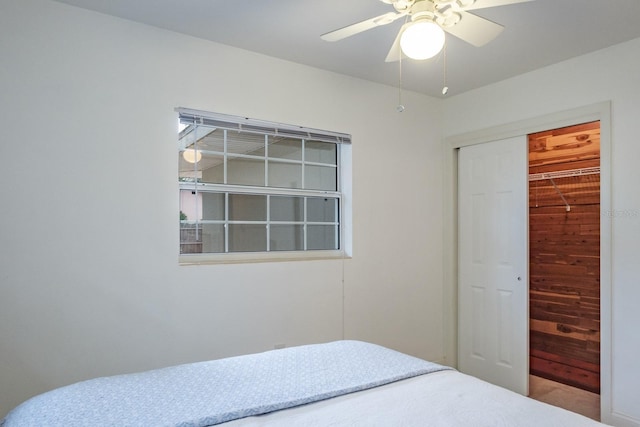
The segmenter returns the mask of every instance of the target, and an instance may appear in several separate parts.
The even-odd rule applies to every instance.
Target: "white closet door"
[[[459,252],[459,304],[458,363],[461,371],[525,395],[528,391],[528,188],[527,137],[522,136],[460,148],[459,156],[459,198],[458,202]]]

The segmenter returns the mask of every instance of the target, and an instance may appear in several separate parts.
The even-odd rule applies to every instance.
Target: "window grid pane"
[[[210,126],[192,125],[193,131],[185,139],[180,139],[179,152],[180,209],[180,253],[214,253],[331,250],[340,249],[340,198],[338,176],[339,166],[337,144],[333,143],[215,128]],[[315,195],[318,191],[334,193],[326,197]],[[233,187],[246,189],[238,193],[233,191]]]
[[[267,248],[266,242],[267,242],[266,226],[259,224],[230,224],[226,227],[229,229],[229,252],[266,252]]]
[[[188,210],[188,203],[181,202],[181,231],[180,238],[182,254],[193,253],[259,252],[280,251],[331,250],[339,249],[339,197],[324,197],[244,194],[226,192],[204,191],[198,192],[196,198],[186,190],[183,197],[200,211],[190,220],[183,210],[191,213],[195,210]]]
[[[337,144],[314,141],[310,140],[311,141],[305,141],[305,160],[309,162],[320,163],[330,165],[335,165],[337,162]]]
[[[307,189],[337,191],[337,173],[338,167],[337,144],[317,141],[269,136],[246,132],[236,132],[203,126],[195,126],[194,130],[181,140],[182,145],[179,170],[181,179],[207,183],[267,187]]]

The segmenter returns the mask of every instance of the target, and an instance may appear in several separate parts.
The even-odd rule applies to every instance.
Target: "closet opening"
[[[529,241],[530,375],[587,391],[596,395],[599,407],[600,373],[600,122],[596,121],[573,126],[541,132],[529,135]]]

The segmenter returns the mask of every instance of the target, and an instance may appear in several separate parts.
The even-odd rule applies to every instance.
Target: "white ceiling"
[[[399,80],[399,64],[383,61],[404,19],[365,32],[337,42],[323,42],[319,35],[393,10],[391,6],[377,0],[114,0],[57,0],[62,2],[279,58],[397,87]],[[448,97],[576,56],[640,37],[640,0],[535,0],[530,2],[479,10],[472,12],[505,26],[505,30],[495,40],[480,48],[469,45],[447,34],[446,67]],[[402,60],[402,87],[440,98],[443,82],[443,60],[441,56],[425,61]]]

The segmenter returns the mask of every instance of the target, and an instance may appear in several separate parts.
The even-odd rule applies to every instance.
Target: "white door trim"
[[[601,184],[601,213],[611,212],[611,163],[612,144],[611,137],[611,102],[604,102],[578,108],[448,137],[443,141],[444,181],[443,201],[444,217],[443,229],[444,279],[443,299],[444,317],[444,340],[445,362],[453,367],[457,366],[457,268],[457,202],[458,148],[517,136],[599,120],[601,133],[600,174]],[[612,416],[612,356],[612,266],[612,221],[605,214],[601,218],[600,240],[601,331],[601,412],[603,421],[608,422]]]

